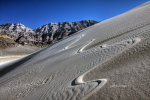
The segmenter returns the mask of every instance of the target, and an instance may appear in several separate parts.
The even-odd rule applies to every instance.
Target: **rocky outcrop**
[[[0,48],[14,47],[17,45],[14,40],[15,39],[13,39],[5,34],[2,34],[1,32],[0,37]]]
[[[92,20],[82,20],[84,21],[76,22],[68,22],[54,23],[50,23],[42,26],[34,30],[38,35],[39,38],[37,39],[40,41],[45,42],[49,44],[53,42],[57,41],[64,38],[65,37],[70,35],[81,30],[97,23],[99,22]]]
[[[92,20],[82,20],[84,21],[74,22],[68,22],[54,23],[50,23],[42,26],[36,29],[32,30],[32,29],[27,27],[22,24],[18,23],[12,24],[14,23],[9,23],[0,25],[0,46],[1,48],[6,47],[11,47],[15,46],[19,44],[25,45],[36,46],[41,47],[46,46],[57,41],[66,37],[72,34],[81,30],[97,23],[99,22]]]
[[[2,42],[5,42],[5,44],[12,44],[12,43],[17,45],[18,44],[22,44],[22,45],[31,43],[33,40],[33,42],[35,41],[34,36],[35,38],[35,32],[31,29],[27,27],[22,24],[18,23],[12,24],[14,23],[6,23],[8,24],[4,24],[0,25],[0,34],[1,40],[0,38],[1,42],[0,45],[3,45]],[[9,37],[9,40],[12,40],[10,41],[8,41],[8,40]]]

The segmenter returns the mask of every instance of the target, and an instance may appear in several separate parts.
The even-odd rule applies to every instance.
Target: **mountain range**
[[[59,40],[69,36],[70,35],[77,32],[81,30],[97,23],[98,23],[98,21],[92,20],[81,20],[83,21],[75,22],[65,22],[53,23],[49,23],[40,27],[35,29],[30,29],[32,28],[27,27],[20,23],[9,23],[0,25],[0,48],[17,47],[15,46],[22,45],[27,45],[31,46],[44,47],[53,43],[57,42]]]

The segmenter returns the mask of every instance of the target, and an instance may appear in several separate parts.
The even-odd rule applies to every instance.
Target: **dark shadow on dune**
[[[76,78],[71,82],[71,86],[74,86],[78,84],[75,84]]]
[[[18,67],[22,64],[26,62],[36,55],[50,47],[51,47],[55,44],[57,43],[54,43],[50,45],[51,46],[46,47],[41,50],[34,53],[26,57],[22,58],[19,60],[15,62],[11,63],[7,65],[3,65],[1,69],[0,70],[0,77],[1,77],[13,70]]]
[[[18,67],[25,62],[32,58],[32,55],[31,55],[29,56],[28,56],[24,58],[23,58],[20,60],[11,64],[6,65],[1,69],[0,70],[0,77],[1,77],[9,72],[14,69]]]
[[[30,55],[20,59],[20,60],[17,61],[7,65],[4,65],[0,70],[0,77],[1,77],[11,71],[18,67],[22,64],[29,60],[36,55],[43,51],[47,49],[49,47],[47,47],[45,48]]]
[[[76,78],[71,82],[71,86],[74,86],[79,85],[81,84],[76,84],[75,82],[77,78]],[[88,81],[88,83],[91,82],[97,82],[99,86],[99,83],[100,85],[102,81],[100,80],[97,80],[93,81]],[[83,84],[87,84],[85,83],[80,83]]]

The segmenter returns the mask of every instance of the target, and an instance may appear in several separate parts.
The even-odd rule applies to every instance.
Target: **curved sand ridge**
[[[84,76],[92,70],[96,68],[95,67],[86,72],[82,75],[77,78],[76,78],[74,83],[75,85],[79,85],[85,83],[92,82],[96,82],[101,83],[102,81],[103,85],[107,82],[107,79],[101,79],[93,80],[85,82],[83,80]],[[122,41],[122,43],[125,43],[132,44],[128,46],[132,46],[131,45],[133,46],[133,43],[135,46],[135,44],[140,42],[142,40],[138,37],[135,37],[137,38],[126,40],[127,41]],[[87,48],[85,47],[89,45],[85,45],[82,49],[79,50],[82,51],[83,51],[83,48]],[[117,44],[119,44],[118,42]],[[90,43],[91,43],[91,42],[90,41]],[[114,43],[114,45],[115,45],[115,44]]]
[[[104,98],[107,99],[113,98],[111,99],[115,100],[118,100],[119,98],[123,99],[127,98],[131,100],[133,100],[136,98],[140,98],[140,100],[149,100],[149,73],[150,69],[149,64],[149,48],[150,44],[149,37],[144,36],[144,38],[138,44],[131,48],[118,55],[112,59],[109,59],[103,63],[99,65],[92,70],[91,70],[82,78],[86,81],[88,81],[92,79],[102,78],[104,77],[109,80],[109,83],[105,86],[106,87],[101,89],[86,100],[91,100],[92,98],[96,98],[93,100],[100,99],[100,100]],[[99,95],[97,94],[102,94],[100,93],[104,93],[103,95]],[[146,83],[147,83],[147,85],[143,85]],[[125,97],[128,96],[130,97]],[[140,83],[139,81],[140,79]]]
[[[90,69],[86,72],[78,77],[74,80],[73,79],[71,87],[70,85],[63,89],[58,91],[57,93],[52,93],[51,96],[50,96],[46,99],[53,100],[78,100],[82,98],[82,99],[86,99],[91,96],[91,95],[95,93],[107,83],[107,79],[98,79],[94,80],[86,81],[83,80],[86,75],[87,74],[91,71],[95,69],[98,65],[97,66],[92,68],[93,69]],[[141,39],[137,37],[135,38],[122,41],[119,43],[115,43],[112,45],[110,45],[110,46],[117,45],[125,45],[125,49],[124,50],[128,49],[128,48],[133,46],[140,42],[141,40]],[[85,47],[84,45],[83,47]],[[108,45],[108,49],[109,47]]]
[[[98,43],[94,43],[95,39],[92,39],[92,40],[80,49],[79,49],[78,53],[81,52],[83,52],[87,50],[88,49],[98,46],[101,48],[105,48],[110,46],[108,45],[103,42]],[[128,44],[136,42],[139,42],[141,39],[137,37],[137,38],[132,39],[128,40],[126,40]],[[112,39],[114,39],[113,37]],[[117,44],[119,44],[118,42]],[[114,44],[113,43],[113,45],[114,45]]]
[[[104,86],[106,84],[107,80],[108,79],[98,79],[94,80],[86,81],[83,80],[86,75],[87,74],[91,71],[97,67],[95,67],[91,69],[86,72],[85,73],[74,80],[74,85],[78,85],[90,83],[95,82],[99,83],[98,84],[98,86],[94,88],[97,88],[93,90],[90,94],[93,94],[91,93],[96,92],[96,90],[98,90]],[[121,42],[131,44],[130,47],[132,45],[133,47],[133,43],[135,46],[135,44],[140,42],[142,40],[138,37],[135,37],[137,38],[126,40],[127,41],[123,41]],[[87,95],[87,97],[85,95],[84,99],[86,98],[91,95]],[[86,45],[82,48],[87,48],[85,47],[89,45],[90,44]],[[117,44],[119,44],[118,42]]]

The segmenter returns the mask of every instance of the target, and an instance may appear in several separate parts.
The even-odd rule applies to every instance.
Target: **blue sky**
[[[107,19],[125,12],[139,5],[148,1],[150,0],[0,0],[0,24],[11,23],[21,23],[33,29],[42,26],[40,25],[44,25],[50,22],[57,22],[72,21],[89,20],[93,20],[102,21]]]

